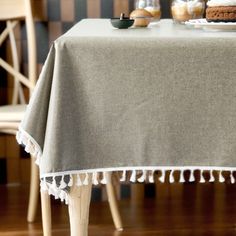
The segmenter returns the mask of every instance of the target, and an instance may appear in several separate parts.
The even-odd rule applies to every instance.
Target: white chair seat
[[[27,105],[23,104],[24,105],[20,104],[22,105],[12,105],[0,106],[0,122],[10,122],[21,121],[23,118],[26,108]]]

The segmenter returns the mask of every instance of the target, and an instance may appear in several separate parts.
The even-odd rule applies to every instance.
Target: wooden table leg
[[[117,199],[114,187],[112,183],[112,173],[107,173],[108,184],[107,182],[106,186],[107,194],[110,208],[111,212],[115,227],[118,231],[122,231],[123,229],[123,227],[119,210]]]
[[[35,160],[32,156],[31,158],[31,168],[30,187],[29,202],[28,206],[27,221],[29,222],[33,222],[35,221],[38,204],[39,192],[39,169],[37,165],[35,164]]]
[[[49,194],[45,191],[42,191],[41,189],[41,206],[42,216],[43,234],[45,236],[51,236],[51,203]]]
[[[76,186],[76,175],[73,175],[73,183],[74,183],[70,190],[70,192],[68,198],[68,208],[69,212],[70,224],[71,236],[87,236],[88,234],[89,211],[90,202],[91,198],[91,187],[92,189],[91,175],[89,175],[89,184],[87,185],[80,186]],[[82,174],[80,176],[82,180],[85,176],[86,175]]]

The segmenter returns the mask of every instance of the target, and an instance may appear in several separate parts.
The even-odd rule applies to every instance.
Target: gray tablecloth
[[[199,29],[191,29],[173,24],[171,20],[162,20],[158,25],[145,28],[131,28],[127,30],[118,30],[111,27],[109,20],[99,19],[88,19],[82,21],[54,42],[46,61],[17,136],[19,142],[26,146],[26,150],[37,156],[40,167],[40,172],[44,187],[54,186],[52,192],[71,184],[70,174],[93,173],[93,183],[106,182],[104,172],[118,170],[123,171],[132,170],[131,180],[135,181],[137,170],[141,175],[140,181],[151,180],[153,171],[160,169],[163,173],[167,170],[208,170],[231,171],[231,183],[235,182],[233,172],[236,168],[236,32],[209,32]],[[53,184],[47,184],[48,177],[52,178]]]

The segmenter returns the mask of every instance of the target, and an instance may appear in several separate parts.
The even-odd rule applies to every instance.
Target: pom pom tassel
[[[48,190],[47,181],[46,183],[46,178],[43,178],[41,181],[40,185],[41,187],[42,192],[43,191],[47,191]]]
[[[62,190],[59,194],[59,198],[60,198],[62,202],[67,199],[67,194],[63,191]],[[67,202],[66,204],[68,204]]]
[[[173,176],[174,172],[172,169],[169,176],[169,181],[170,183],[174,183],[175,182],[174,175]]]
[[[154,183],[154,175],[155,171],[151,170],[153,171],[149,171],[151,172],[148,177],[149,183]]]
[[[33,149],[30,148],[30,141],[28,140],[25,147],[25,151],[28,153],[31,153],[29,152]]]
[[[210,173],[210,177],[209,182],[214,182],[215,180],[213,173],[213,170],[211,170]]]
[[[68,185],[70,188],[73,184],[73,179],[72,175],[70,175],[70,179],[68,183]]]
[[[82,186],[83,184],[80,177],[80,174],[77,174],[77,180],[76,185],[78,186]]]
[[[121,176],[120,180],[122,182],[126,181],[126,170],[124,170],[122,174],[122,178]]]
[[[67,194],[66,193],[65,197],[64,201],[65,199],[65,204],[69,205],[67,204],[69,204],[69,199]]]
[[[165,181],[165,170],[161,170],[162,175],[161,176],[159,179],[161,183],[164,183]]]
[[[137,179],[139,183],[140,182],[141,183],[145,181],[146,179],[147,171],[145,170],[143,170],[142,176]]]
[[[55,195],[55,193],[52,188],[49,187],[48,190],[48,194],[51,195]]]
[[[103,172],[103,177],[101,181],[102,184],[107,184],[108,183],[107,179],[106,172]]]
[[[83,185],[88,185],[89,183],[89,177],[88,173],[86,173],[85,178],[83,182]]]
[[[96,172],[94,172],[92,176],[92,182],[94,185],[98,185],[99,184],[98,179],[98,173]]]
[[[55,190],[57,187],[55,175],[53,178],[52,186]]]
[[[190,170],[190,175],[189,182],[194,182],[195,181],[194,170]]]
[[[220,171],[219,176],[219,182],[221,183],[225,182],[225,179],[222,174],[222,171]]]
[[[179,181],[180,183],[184,183],[185,181],[184,175],[184,171],[182,169],[180,172],[180,177]]]
[[[203,174],[203,170],[201,170],[200,173],[200,183],[205,183],[206,182]]]
[[[61,191],[59,195],[59,197],[61,200],[62,203],[66,198],[66,193],[63,191]]]
[[[64,176],[62,176],[61,179],[59,188],[62,189],[66,188],[67,186],[67,185],[64,180]]]
[[[234,184],[235,182],[235,177],[234,179],[233,171],[231,171],[230,176],[231,183]]]
[[[133,170],[130,178],[130,182],[136,182],[136,170]]]

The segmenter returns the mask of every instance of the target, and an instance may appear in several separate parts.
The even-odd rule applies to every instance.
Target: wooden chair
[[[13,76],[14,83],[13,96],[11,105],[1,106],[0,109],[0,132],[15,135],[26,108],[26,101],[22,85],[29,89],[29,94],[31,94],[35,84],[37,75],[36,70],[36,47],[35,32],[31,8],[30,0],[0,0],[0,21],[6,23],[6,27],[0,36],[0,47],[6,38],[9,36],[12,55],[13,66],[7,62],[0,58],[0,66]],[[27,34],[28,58],[28,77],[19,72],[19,60],[17,52],[16,41],[14,33],[14,29],[17,24],[19,24],[19,20],[25,20],[26,24]],[[33,158],[31,158],[31,169],[30,192],[27,221],[32,223],[35,219],[38,200],[39,190],[38,168],[35,164]]]

